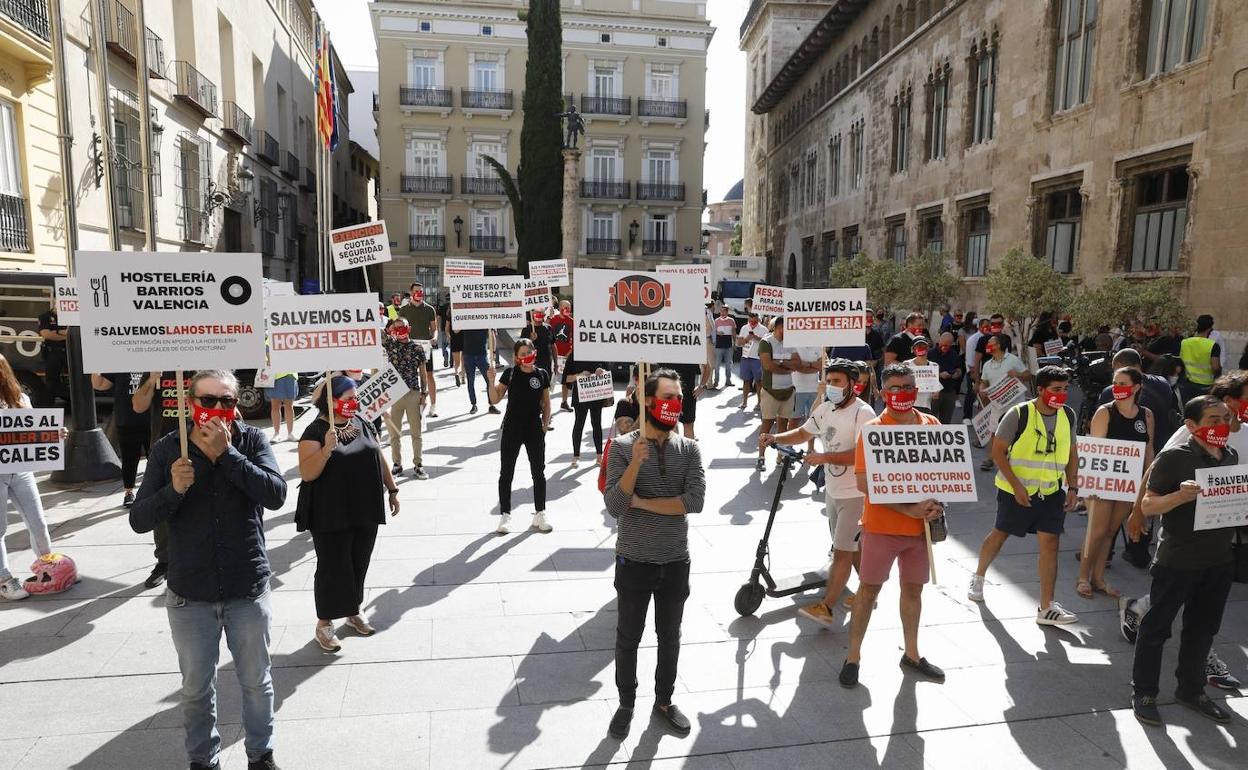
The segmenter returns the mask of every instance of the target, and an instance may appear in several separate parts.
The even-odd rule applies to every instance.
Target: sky
[[[748,6],[748,0],[711,0],[707,5],[711,23],[717,30],[708,51],[707,106],[711,112],[703,179],[709,202],[718,202],[743,175],[744,164],[745,58],[737,46],[739,28]],[[371,94],[376,86],[375,76],[364,75],[363,71],[376,72],[378,64],[366,0],[319,0],[317,9],[327,26],[339,57],[349,72],[361,73],[352,78],[356,91],[350,100],[350,121],[354,130],[352,138],[376,155],[377,148],[371,111]]]

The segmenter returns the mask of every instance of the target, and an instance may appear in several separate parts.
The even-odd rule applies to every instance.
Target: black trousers
[[[511,494],[515,468],[521,447],[525,449],[529,461],[533,483],[533,498],[536,511],[544,511],[546,498],[545,459],[545,431],[540,421],[536,420],[523,426],[515,426],[504,424],[501,437],[501,466],[498,486],[500,514],[511,514]]]
[[[357,615],[364,596],[364,587],[379,525],[373,524],[334,531],[311,531],[317,560],[314,582],[314,600],[318,619],[330,620]]]
[[[968,376],[966,380],[966,393],[963,404],[963,419],[971,419],[978,402],[975,385]]]
[[[54,406],[56,397],[69,401],[69,394],[67,386],[62,380],[62,376],[67,367],[67,354],[63,349],[49,350],[44,360],[45,370],[45,383],[48,393],[48,407]]]
[[[655,627],[657,639],[657,665],[655,673],[656,705],[669,705],[674,691],[680,648],[680,630],[685,602],[689,595],[690,561],[655,564],[636,562],[617,555],[615,570],[618,612],[615,657],[615,678],[621,707],[630,708],[634,706],[637,689],[637,652],[644,631],[647,612],[652,596],[655,604]]]
[[[1175,674],[1178,681],[1176,695],[1186,699],[1194,699],[1203,693],[1206,681],[1204,665],[1214,637],[1218,633],[1232,582],[1233,567],[1229,564],[1194,570],[1178,570],[1155,563],[1151,568],[1150,607],[1140,622],[1134,653],[1133,679],[1134,693],[1141,696],[1157,696],[1164,645],[1170,635],[1173,622],[1182,607],[1183,617],[1178,662]]]
[[[150,436],[150,427],[146,425],[140,426],[117,426],[116,430],[120,449],[123,484],[124,489],[131,489],[135,487],[139,461],[148,452]]]
[[[587,405],[577,402],[574,407],[574,423],[572,433],[572,452],[574,457],[579,459],[583,435],[583,429],[588,415],[590,423],[595,448],[598,455],[602,455],[603,433],[601,420],[602,408],[601,401],[594,405]]]
[[[958,391],[943,389],[937,394],[937,398],[934,404],[937,416],[942,424],[952,424],[953,420],[953,415],[957,404],[958,396]]]

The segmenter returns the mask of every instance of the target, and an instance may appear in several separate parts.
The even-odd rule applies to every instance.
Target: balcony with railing
[[[287,151],[284,157],[284,163],[281,170],[282,174],[291,180],[298,180],[301,176],[302,165],[297,157],[294,153]]]
[[[678,121],[687,120],[687,99],[638,99],[638,117],[645,118],[667,119]]]
[[[399,103],[401,107],[420,108],[448,109],[452,107],[452,91],[448,88],[432,88],[400,86]],[[379,107],[375,99],[375,110]]]
[[[223,132],[231,134],[242,144],[250,144],[253,131],[253,124],[251,116],[239,107],[235,101],[223,101],[222,106]]]
[[[418,194],[449,195],[452,191],[452,176],[433,176],[420,174],[402,173],[400,179],[400,192],[406,194]]]
[[[0,0],[0,13],[18,24],[37,37],[45,41],[50,41],[50,33],[48,11],[48,5],[46,0]]]
[[[505,111],[511,111],[514,107],[513,93],[510,89],[502,90],[491,90],[469,89],[461,89],[461,109]]]
[[[580,111],[585,114],[594,115],[631,116],[632,110],[632,97],[626,97],[590,96],[582,94]]]
[[[673,183],[639,182],[637,186],[637,200],[644,200],[678,202],[682,202],[686,200],[684,183]]]
[[[586,243],[586,253],[590,256],[619,256],[621,252],[621,239],[617,238],[587,238]]]
[[[26,198],[6,194],[0,194],[0,250],[11,252],[30,252],[27,206]]]
[[[257,129],[254,133],[255,139],[255,153],[256,157],[271,166],[279,165],[280,160],[280,150],[278,142],[274,136],[266,131]]]
[[[172,62],[174,78],[174,97],[197,110],[205,117],[214,117],[217,113],[217,86],[188,62],[183,60],[176,60]]]
[[[300,186],[304,191],[313,192],[316,190],[316,175],[313,169],[310,167],[305,166],[303,169],[304,175]]]
[[[676,256],[677,244],[675,240],[657,240],[647,239],[643,241],[643,255],[650,256]]]
[[[104,39],[107,48],[132,65],[137,65],[137,40],[135,16],[122,0],[107,0],[103,5],[104,15]],[[147,67],[152,77],[164,78],[165,59],[162,39],[149,28],[145,32]]]
[[[484,176],[484,177],[461,175],[461,195],[505,196],[506,192],[502,180],[496,176]]]
[[[616,181],[580,179],[580,197],[586,199],[626,200],[630,198],[631,183],[627,181]]]
[[[409,251],[436,252],[445,252],[446,239],[444,235],[418,234],[409,234]]]
[[[471,252],[487,252],[500,253],[504,252],[506,243],[506,237],[499,235],[469,235],[469,246]]]

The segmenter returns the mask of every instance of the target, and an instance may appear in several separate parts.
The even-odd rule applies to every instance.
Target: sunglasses
[[[239,398],[232,396],[225,396],[204,395],[196,397],[203,407],[211,409],[219,406],[227,409],[236,407],[239,402]]]
[[[1051,434],[1045,435],[1038,430],[1034,430],[1036,437],[1035,451],[1040,454],[1046,455],[1055,453],[1057,446],[1056,436]]]

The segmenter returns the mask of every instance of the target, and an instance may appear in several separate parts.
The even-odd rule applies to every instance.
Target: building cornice
[[[716,31],[708,22],[684,22],[680,20],[637,22],[634,17],[622,16],[582,16],[563,13],[561,19],[563,29],[608,30],[672,35],[676,34],[700,37],[710,40]],[[389,3],[371,3],[370,12],[375,17],[418,18],[422,20],[451,20],[458,21],[515,22],[524,27],[518,16],[519,7],[510,13],[501,9],[491,12],[485,9],[477,11],[424,6],[417,8]]]

